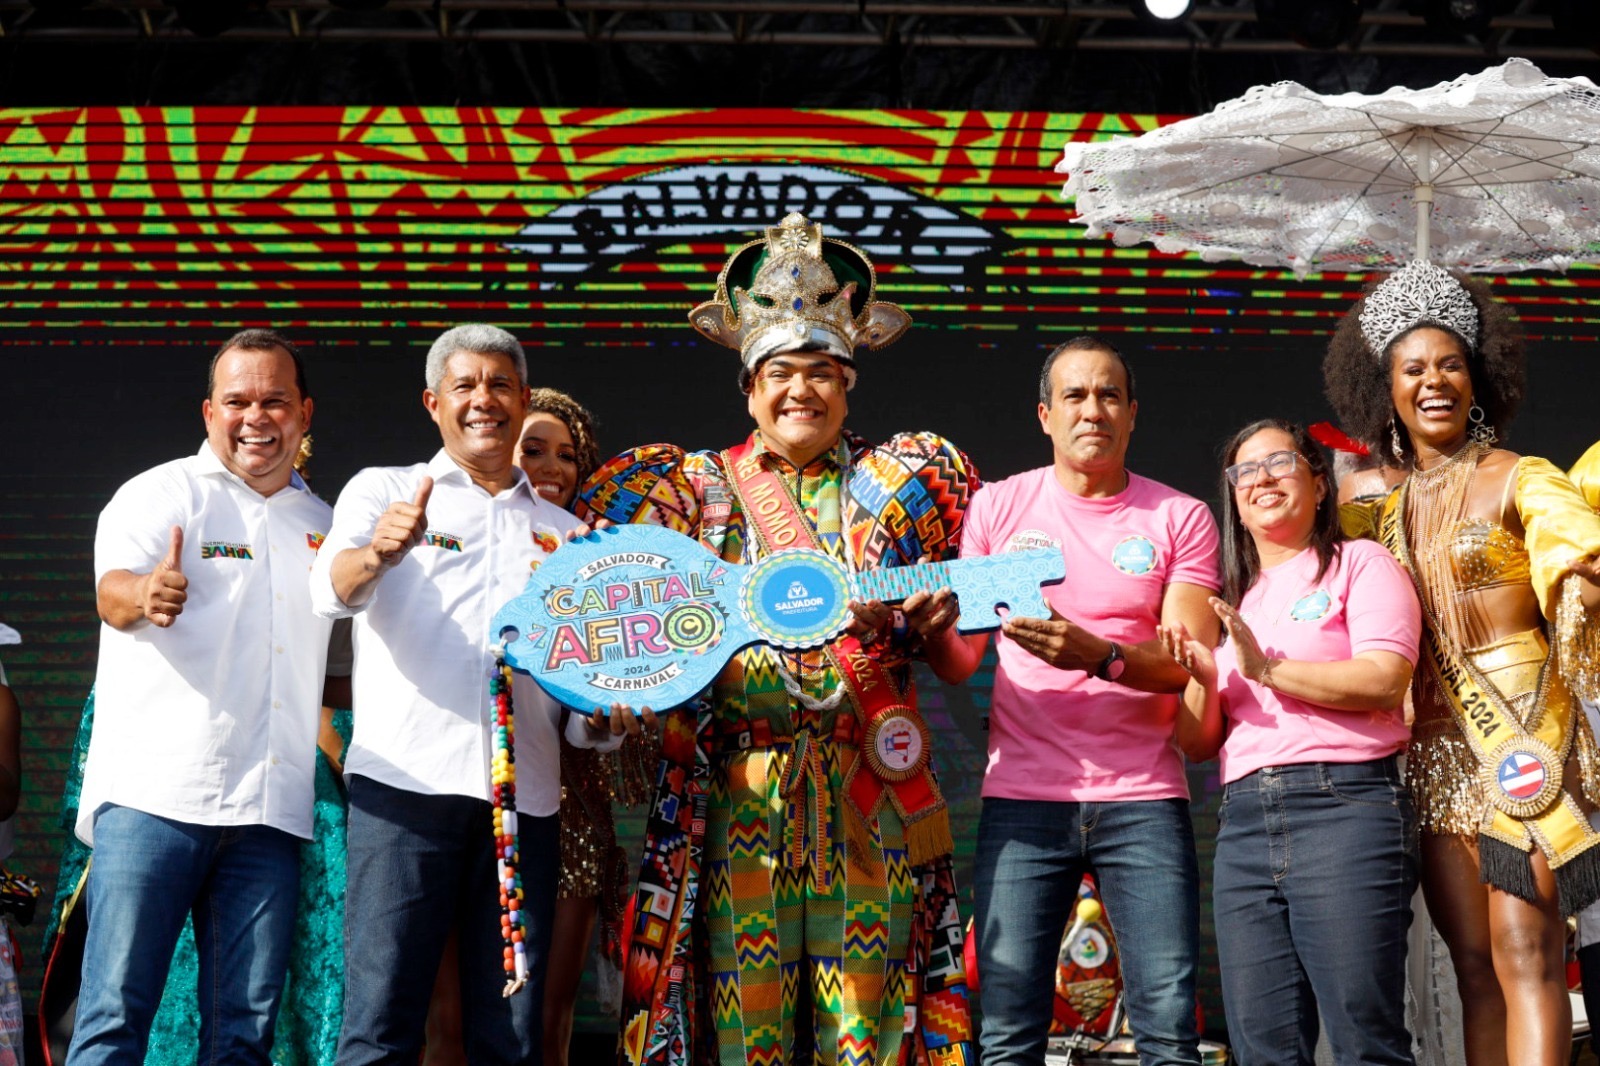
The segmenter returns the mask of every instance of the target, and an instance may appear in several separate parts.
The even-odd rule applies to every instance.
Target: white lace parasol
[[[1292,82],[1257,87],[1209,112],[1130,139],[1068,143],[1056,171],[1070,175],[1063,193],[1076,198],[1077,218],[1094,235],[1109,233],[1120,246],[1151,240],[1162,252],[1196,251],[1208,262],[1232,259],[1296,271],[1395,269],[1415,256],[1464,271],[1565,270],[1572,262],[1600,261],[1600,90],[1588,78],[1550,78],[1526,60],[1513,59],[1498,67],[1422,90],[1394,88],[1380,94],[1321,95]]]

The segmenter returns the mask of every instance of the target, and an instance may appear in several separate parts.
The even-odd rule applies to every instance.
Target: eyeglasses
[[[1263,470],[1270,478],[1277,479],[1290,475],[1301,456],[1294,450],[1283,450],[1271,454],[1260,460],[1243,462],[1226,467],[1224,473],[1230,485],[1237,487],[1254,484]]]

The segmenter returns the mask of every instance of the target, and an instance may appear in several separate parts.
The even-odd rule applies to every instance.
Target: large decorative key
[[[960,599],[959,631],[975,632],[1000,626],[999,606],[1019,616],[1048,618],[1050,611],[1039,586],[1065,579],[1064,561],[1058,549],[1043,548],[947,562],[854,573],[827,553],[800,549],[776,552],[749,566],[726,563],[689,537],[655,526],[620,526],[565,544],[533,574],[523,592],[496,613],[491,632],[505,643],[508,662],[529,674],[559,702],[585,710],[618,702],[661,710],[682,704],[706,687],[736,651],[759,641],[797,650],[819,646],[842,633],[850,619],[849,600],[899,602],[918,592],[950,587]]]

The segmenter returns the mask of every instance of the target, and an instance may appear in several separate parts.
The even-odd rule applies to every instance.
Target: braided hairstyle
[[[550,388],[533,388],[527,410],[529,414],[540,412],[555,416],[565,424],[573,440],[577,471],[577,483],[580,487],[599,466],[600,455],[595,433],[596,422],[591,412],[566,393]]]

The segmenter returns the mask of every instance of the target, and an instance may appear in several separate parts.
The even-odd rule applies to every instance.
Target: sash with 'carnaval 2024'
[[[1532,712],[1520,716],[1503,693],[1482,672],[1471,654],[1458,649],[1421,595],[1426,625],[1418,674],[1425,672],[1448,704],[1458,727],[1477,761],[1479,784],[1484,803],[1478,830],[1480,863],[1484,881],[1531,902],[1538,896],[1529,857],[1537,847],[1555,875],[1561,910],[1570,916],[1600,897],[1600,834],[1590,827],[1578,798],[1579,783],[1565,779],[1576,730],[1583,728],[1577,698],[1568,683],[1587,675],[1576,639],[1579,630],[1592,632],[1598,622],[1586,618],[1578,594],[1577,577],[1569,574],[1556,580],[1548,610],[1553,622],[1549,654],[1540,670]],[[1536,515],[1544,461],[1523,457],[1516,476],[1518,507],[1528,528],[1529,554],[1540,554],[1535,539],[1550,539],[1553,545],[1541,553],[1562,555],[1562,563],[1581,551],[1540,527],[1558,525],[1557,518]],[[1376,513],[1376,528],[1366,528],[1358,510],[1346,508],[1346,531],[1374,533],[1417,581],[1419,572],[1405,532],[1406,489],[1402,487],[1389,495]]]

